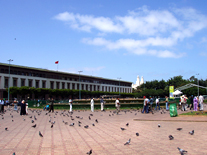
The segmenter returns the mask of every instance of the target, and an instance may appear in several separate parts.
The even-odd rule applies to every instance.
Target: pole
[[[80,77],[80,73],[84,71],[78,71],[79,73],[79,99],[81,99],[81,88]]]
[[[199,95],[199,79],[198,81],[198,97]]]
[[[9,60],[9,73],[8,86],[8,104],[9,102],[10,91],[10,87],[9,89],[10,85],[9,87],[10,79],[10,62],[14,60],[9,59],[8,62]]]
[[[120,81],[121,77],[120,77],[116,79],[119,79],[119,97],[120,95]]]
[[[199,96],[199,79],[197,79],[198,81],[198,98]],[[200,75],[198,74],[200,73],[196,74],[197,75]],[[199,76],[197,76],[197,77],[198,77]]]

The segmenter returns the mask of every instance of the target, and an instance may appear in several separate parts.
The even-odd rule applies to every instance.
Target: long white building
[[[55,71],[51,70],[37,68],[22,66],[14,65],[10,65],[10,75],[9,72],[9,64],[0,63],[0,98],[7,98],[6,93],[6,88],[15,86],[17,87],[26,86],[38,88],[64,89],[72,89],[93,91],[114,92],[119,92],[119,87],[121,93],[132,93],[132,82],[122,81],[117,80],[91,76],[75,74],[71,73]],[[9,74],[10,76],[10,81],[9,78]],[[80,77],[80,82],[79,80]]]

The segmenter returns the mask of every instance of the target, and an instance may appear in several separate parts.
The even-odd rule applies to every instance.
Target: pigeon
[[[92,125],[93,126],[95,126],[94,122]]]
[[[91,155],[92,153],[92,148],[90,151],[85,154],[87,154]]]
[[[5,128],[6,131],[8,131],[8,128]]]
[[[90,116],[93,116],[93,114],[90,114]]]
[[[109,116],[111,116],[110,113]]]
[[[53,128],[53,124],[52,123],[51,128]]]
[[[175,138],[171,135],[169,135],[169,140],[173,140]]]
[[[31,127],[35,128],[36,126],[36,124]]]
[[[181,131],[183,129],[181,128],[177,128],[178,131]]]
[[[130,124],[128,123],[125,125],[128,126]]]
[[[125,145],[129,145],[129,144],[131,140],[131,138],[124,144]]]
[[[29,118],[33,118],[31,117],[33,116],[29,117]]]
[[[158,123],[158,127],[161,127],[160,123],[159,125]]]
[[[121,128],[122,131],[127,129],[125,129],[125,128]]]
[[[34,123],[34,120],[32,120],[31,123]]]
[[[4,117],[1,118],[4,119]]]
[[[84,128],[88,128],[90,126],[87,125],[85,126],[84,127]]]
[[[139,136],[139,133],[136,133],[136,136]]]
[[[78,123],[79,127],[81,127],[80,123],[79,125]]]
[[[24,121],[26,120],[24,119],[23,119]]]
[[[79,124],[82,124],[80,123],[82,122],[78,121]]]
[[[98,122],[97,118],[95,121],[98,123]]]
[[[181,155],[183,155],[188,152],[178,147],[177,148],[179,151]]]
[[[89,115],[89,120],[91,120],[90,116]]]
[[[193,130],[188,133],[192,135],[194,134],[194,130]]]
[[[72,123],[68,126],[74,126],[74,123]]]
[[[39,130],[39,136],[42,137],[43,137],[43,136]]]

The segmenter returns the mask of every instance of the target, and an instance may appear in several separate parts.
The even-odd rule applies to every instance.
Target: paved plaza
[[[151,155],[173,155],[180,154],[177,148],[178,147],[188,151],[187,155],[202,155],[207,154],[207,117],[197,116],[189,116],[170,117],[169,112],[161,113],[162,110],[153,114],[143,114],[139,111],[133,110],[122,111],[118,114],[113,114],[113,110],[107,110],[106,112],[96,111],[92,113],[89,110],[85,111],[74,111],[71,116],[67,111],[55,110],[54,114],[46,111],[32,109],[27,116],[21,116],[16,111],[8,110],[0,118],[0,155],[11,155],[15,152],[16,155],[28,155],[32,154],[55,155],[84,155],[92,149],[92,154],[97,155],[134,155],[138,154]],[[168,135],[173,135],[174,140],[169,140]],[[129,145],[123,145],[130,139],[131,137],[131,141]],[[192,130],[196,131],[194,135],[188,134]],[[42,133],[43,137],[39,137],[39,131]],[[182,128],[182,130],[178,132],[177,128]],[[51,127],[51,122],[54,122],[52,129]],[[127,129],[122,131],[121,127]],[[74,126],[69,125],[74,122]],[[36,128],[31,127],[36,124]],[[159,123],[162,127],[157,127]],[[137,132],[140,136],[135,136]],[[34,119],[34,115],[36,116],[37,120]],[[90,127],[85,128],[86,124]],[[94,120],[98,119],[98,123]],[[126,126],[127,122],[130,125]],[[79,120],[82,124],[78,123]],[[34,120],[34,123],[30,122]],[[177,112],[181,113],[180,110]],[[5,130],[6,127],[8,131]]]

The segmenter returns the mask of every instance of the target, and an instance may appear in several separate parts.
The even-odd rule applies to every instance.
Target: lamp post
[[[197,77],[198,83],[198,98],[199,96],[199,79]],[[200,73],[196,74],[198,77],[199,74]]]
[[[81,90],[80,77],[80,73],[84,71],[78,71],[79,73],[79,99],[81,99]]]
[[[120,81],[121,77],[120,77],[116,79],[119,79],[119,97],[120,95]]]
[[[10,59],[8,60],[9,62],[9,73],[8,86],[8,104],[9,102],[9,95],[10,97],[9,93],[10,94],[9,90],[10,91],[9,87],[10,79],[10,62],[14,60]]]

